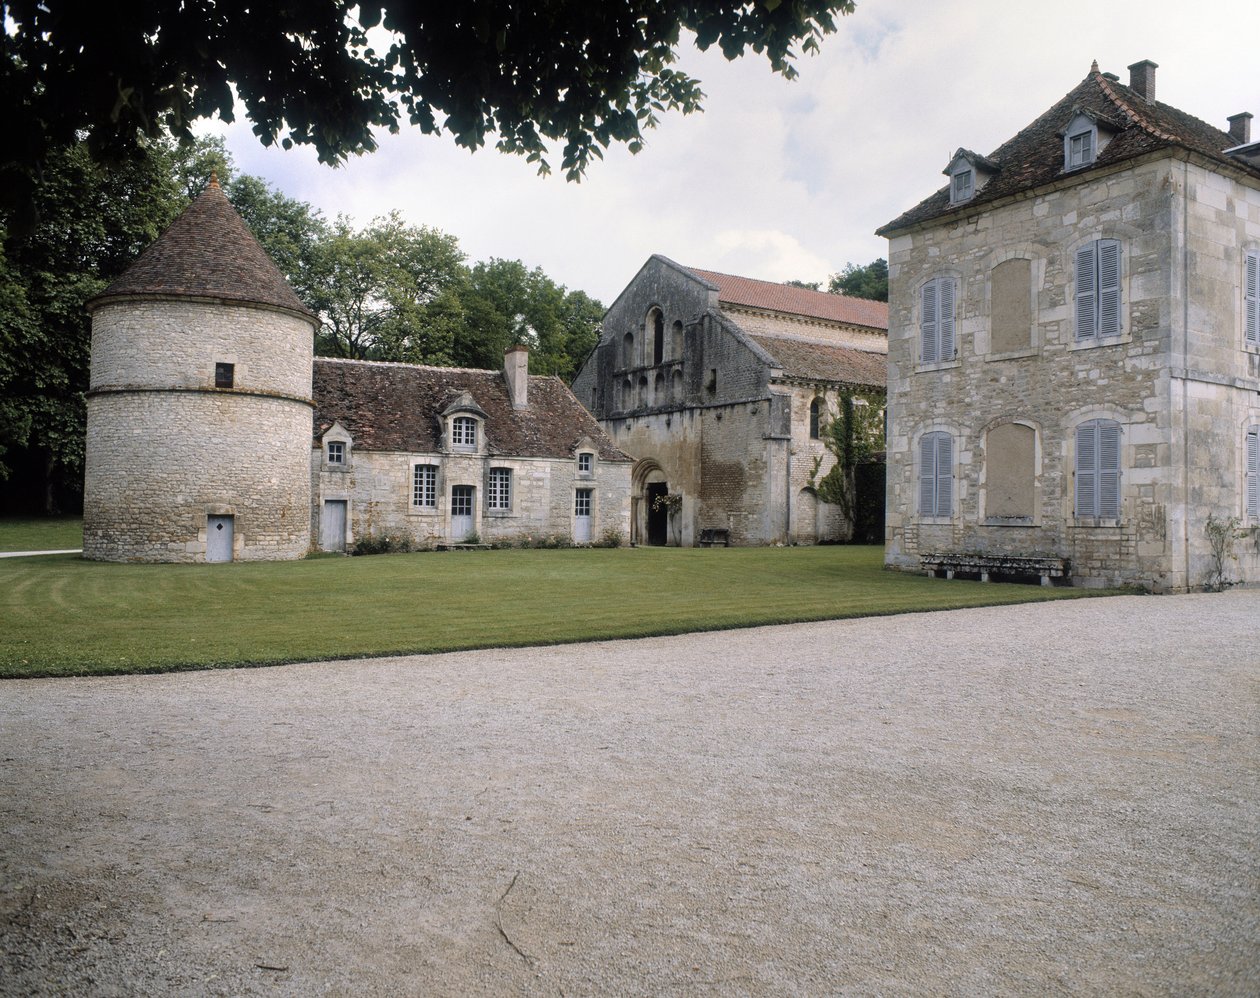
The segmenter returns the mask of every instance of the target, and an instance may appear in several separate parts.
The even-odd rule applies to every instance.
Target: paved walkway
[[[1254,995],[1260,992],[1260,590],[1211,595],[1097,599],[552,648],[129,678],[11,681],[0,684],[0,988],[6,994],[355,995]]]

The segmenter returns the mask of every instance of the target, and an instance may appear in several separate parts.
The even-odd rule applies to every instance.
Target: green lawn
[[[810,548],[517,550],[415,554],[218,565],[123,565],[89,562],[72,555],[0,560],[0,677],[128,673],[631,637],[763,624],[907,612],[1098,595],[1095,591],[937,580],[883,571],[881,548],[828,546]]]
[[[0,552],[36,550],[53,550],[78,549],[82,547],[82,517],[47,517],[43,518],[10,518],[0,519]]]

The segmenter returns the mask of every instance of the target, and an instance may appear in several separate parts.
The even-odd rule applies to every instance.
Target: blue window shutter
[[[953,482],[952,437],[945,433],[938,433],[936,451],[936,516],[952,516],[952,488]]]
[[[1102,240],[1097,243],[1098,251],[1098,332],[1099,338],[1119,336],[1121,331],[1120,246],[1117,240]]]
[[[1107,421],[1098,423],[1098,517],[1106,519],[1118,519],[1120,515],[1120,425],[1114,422]]]
[[[1245,270],[1245,282],[1244,293],[1246,342],[1260,345],[1260,252],[1251,252],[1246,255]]]
[[[1077,517],[1097,517],[1097,497],[1096,472],[1097,468],[1096,423],[1090,422],[1078,427],[1076,433],[1075,478],[1075,509]]]
[[[1096,259],[1095,244],[1077,250],[1076,255],[1075,286],[1075,340],[1080,341],[1093,338],[1097,335],[1096,316]]]
[[[921,294],[921,362],[926,363],[935,363],[938,358],[938,341],[939,335],[937,291],[937,281],[933,280],[923,286]]]
[[[940,338],[939,357],[941,361],[951,360],[954,356],[955,350],[955,282],[951,279],[943,278],[938,281],[940,291],[939,314]]]
[[[919,511],[921,516],[935,516],[936,501],[935,482],[936,478],[935,435],[930,433],[923,436],[920,444]]]
[[[1249,430],[1246,439],[1246,495],[1247,511],[1250,517],[1260,518],[1260,426]]]

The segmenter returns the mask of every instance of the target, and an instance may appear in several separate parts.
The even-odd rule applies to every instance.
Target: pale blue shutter
[[[1075,475],[1075,509],[1077,517],[1097,517],[1097,497],[1098,493],[1096,474],[1097,463],[1096,424],[1088,422],[1078,427],[1076,434]]]
[[[1119,242],[1114,240],[1102,240],[1097,243],[1098,253],[1098,336],[1102,338],[1119,336],[1121,331],[1120,247]]]
[[[1254,518],[1260,518],[1260,428],[1254,428],[1247,433],[1246,442],[1246,499],[1248,515]]]
[[[1244,293],[1246,341],[1260,346],[1260,253],[1252,252],[1247,254],[1245,266],[1245,286]]]
[[[920,516],[935,516],[936,499],[935,488],[936,461],[935,456],[935,434],[925,434],[921,440],[920,449],[919,508]]]
[[[950,516],[952,512],[952,476],[953,472],[952,461],[952,437],[945,433],[938,433],[936,451],[936,516]]]
[[[1120,429],[1119,424],[1112,422],[1099,422],[1098,430],[1098,517],[1105,519],[1118,519],[1120,515]]]
[[[1075,339],[1079,341],[1094,338],[1097,332],[1096,319],[1096,260],[1095,245],[1091,245],[1078,250],[1076,254],[1075,287]]]
[[[940,295],[939,310],[940,343],[938,356],[941,361],[952,360],[955,350],[955,282],[951,279],[938,279]]]
[[[926,363],[935,363],[938,358],[939,325],[938,320],[937,283],[934,279],[923,286],[921,294],[921,362]]]

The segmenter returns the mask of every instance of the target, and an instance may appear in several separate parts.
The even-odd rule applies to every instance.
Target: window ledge
[[[1074,529],[1097,529],[1105,531],[1115,531],[1121,529],[1124,522],[1118,519],[1106,519],[1087,517],[1074,517],[1070,526]]]
[[[409,507],[407,512],[411,515],[424,516],[435,516],[439,513],[436,507],[420,507],[413,505]]]
[[[1077,340],[1073,337],[1068,347],[1069,351],[1085,350],[1127,344],[1132,341],[1131,335],[1126,333],[1117,337],[1099,338],[1094,338],[1083,340]]]
[[[918,363],[915,369],[915,373],[926,373],[962,367],[962,362],[960,357],[956,356],[954,359],[947,361],[927,363]]]
[[[1010,351],[992,352],[986,354],[984,358],[986,362],[991,361],[999,361],[1019,359],[1038,356],[1040,350],[1036,347],[1028,347]]]
[[[953,521],[953,516],[919,516],[916,521],[922,525],[952,525]]]

